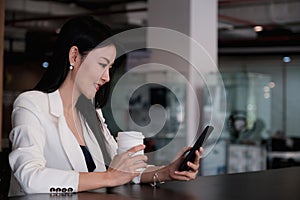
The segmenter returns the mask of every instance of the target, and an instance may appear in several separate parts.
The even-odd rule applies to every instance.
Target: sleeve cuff
[[[132,182],[135,184],[139,184],[141,180],[141,177],[144,171],[149,167],[153,167],[155,165],[148,165],[146,166],[148,167],[139,169],[139,175],[136,177],[132,179]]]

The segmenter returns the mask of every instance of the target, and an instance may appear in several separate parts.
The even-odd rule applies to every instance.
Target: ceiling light
[[[288,56],[284,56],[282,60],[283,60],[284,63],[288,63],[291,62],[291,58]]]
[[[42,63],[42,67],[44,68],[48,68],[49,64],[46,60],[45,62]]]
[[[263,29],[263,27],[261,26],[256,26],[253,28],[255,32],[261,32]]]

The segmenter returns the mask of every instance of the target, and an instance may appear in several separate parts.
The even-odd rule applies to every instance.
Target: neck
[[[65,112],[67,112],[75,110],[75,105],[79,97],[79,93],[74,86],[74,82],[67,76],[66,80],[63,83],[60,87],[59,90],[62,100],[63,105]]]

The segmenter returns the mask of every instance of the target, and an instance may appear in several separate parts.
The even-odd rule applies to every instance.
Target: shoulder
[[[41,92],[42,91],[33,90],[31,91],[27,91],[22,93],[17,97],[20,98],[34,98],[47,96],[47,93]]]
[[[16,99],[14,103],[14,107],[21,107],[30,108],[44,106],[43,104],[48,104],[48,94],[40,91],[28,91],[21,93]]]

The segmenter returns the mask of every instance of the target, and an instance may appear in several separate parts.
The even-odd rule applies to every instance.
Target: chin
[[[87,99],[92,100],[95,96],[96,93],[85,93],[87,94],[83,94]]]

